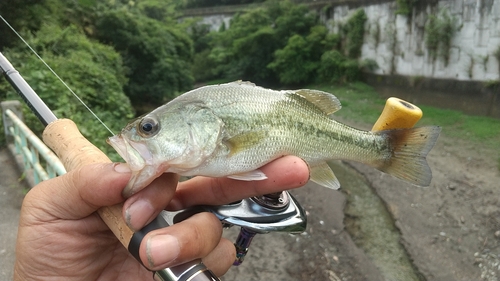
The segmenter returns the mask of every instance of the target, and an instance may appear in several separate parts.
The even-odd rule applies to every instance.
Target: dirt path
[[[428,161],[433,171],[433,180],[429,188],[416,188],[403,183],[394,181],[387,176],[366,167],[356,164],[355,168],[365,175],[381,198],[385,201],[403,237],[402,242],[411,256],[415,265],[427,280],[497,280],[500,275],[499,267],[500,211],[500,175],[496,162],[499,156],[499,150],[481,148],[481,145],[449,138],[443,135],[428,157]]]

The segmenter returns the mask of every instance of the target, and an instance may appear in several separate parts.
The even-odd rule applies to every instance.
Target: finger
[[[265,173],[268,179],[260,181],[242,181],[225,178],[218,178],[196,177],[179,184],[176,194],[167,208],[170,210],[177,210],[186,208],[195,205],[205,204],[210,205],[218,205],[227,204],[241,199],[290,189],[302,186],[309,180],[309,169],[307,164],[300,158],[293,156],[286,156],[273,161],[259,169]]]
[[[216,248],[208,255],[202,259],[204,264],[217,276],[222,276],[230,269],[234,262],[236,257],[236,252],[234,244],[230,241],[224,238],[220,240],[220,241]]]
[[[33,188],[27,195],[25,199],[26,204],[34,210],[41,210],[44,212],[38,212],[39,216],[46,215],[47,217],[38,219],[49,220],[52,218],[69,219],[79,219],[87,216],[104,206],[110,206],[124,201],[121,192],[129,180],[131,174],[130,170],[126,164],[112,163],[99,163],[85,166],[61,176],[42,182]]]
[[[154,219],[165,207],[172,198],[174,196],[178,181],[178,177],[176,174],[168,173],[167,174],[163,174],[146,187],[126,200],[123,209],[123,213],[125,220],[131,229],[138,230],[142,228]]]
[[[150,270],[158,270],[188,262],[208,255],[218,244],[221,238],[222,232],[222,227],[220,222],[213,214],[207,213],[199,213],[183,221],[168,227],[153,231],[147,234],[140,245],[139,254],[142,261]]]

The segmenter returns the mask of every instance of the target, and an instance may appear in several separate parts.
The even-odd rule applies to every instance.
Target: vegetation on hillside
[[[334,34],[329,32],[326,26],[319,21],[318,16],[304,5],[298,5],[288,1],[267,1],[265,5],[248,10],[233,17],[229,26],[217,32],[209,32],[208,28],[204,29],[197,24],[193,25],[193,40],[196,46],[204,46],[199,48],[194,61],[193,72],[197,81],[225,78],[231,80],[238,79],[249,80],[264,86],[279,85],[300,85],[315,81],[346,80],[354,80],[358,78],[362,66],[359,62],[366,18],[364,10],[360,9],[348,21],[340,34]]]
[[[359,60],[365,32],[366,16],[363,9],[356,10],[346,22],[341,23],[338,34],[332,33],[319,20],[317,15],[305,6],[288,1],[271,0],[235,15],[229,25],[222,25],[219,31],[214,31],[196,19],[179,21],[180,8],[256,2],[244,0],[134,0],[77,0],[73,1],[55,0],[13,0],[0,2],[0,14],[10,22],[84,101],[116,132],[132,118],[157,106],[192,88],[194,84],[212,81],[248,80],[264,86],[281,87],[296,87],[313,83],[319,84],[358,80],[362,68],[375,68],[376,62]],[[110,150],[105,143],[108,133],[22,43],[5,24],[0,23],[0,49],[47,104],[51,107],[58,117],[68,117],[76,122],[85,136],[109,154]],[[455,29],[455,20],[443,10],[438,15],[429,17],[426,27],[426,45],[434,59],[440,57],[446,62],[449,58],[450,39]],[[468,132],[480,139],[498,136],[499,132],[479,124],[497,126],[497,122],[493,120],[486,122],[480,118],[467,118],[457,113],[435,111],[425,108],[427,116],[436,116],[436,123],[447,122],[448,115],[456,128],[467,128]],[[369,116],[372,120],[380,111],[369,110],[373,106],[380,106],[380,101],[371,96],[369,104],[362,96],[373,92],[356,83],[346,87],[344,96],[341,87],[333,91],[342,98],[345,114],[356,103],[355,116]],[[0,80],[0,100],[11,99],[17,96],[12,88],[4,80]],[[416,2],[412,0],[397,0],[399,13],[408,15]],[[26,114],[28,126],[41,132],[41,126],[32,114]],[[493,56],[500,61],[500,48]],[[495,80],[490,87],[499,87]]]

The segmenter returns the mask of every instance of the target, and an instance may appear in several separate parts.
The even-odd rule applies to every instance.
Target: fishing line
[[[83,100],[66,84],[63,80],[42,58],[28,43],[0,14],[0,19],[19,37],[22,41],[35,55],[49,70],[70,92],[102,125],[113,135],[115,135],[111,129],[91,110],[89,106],[87,106]]]

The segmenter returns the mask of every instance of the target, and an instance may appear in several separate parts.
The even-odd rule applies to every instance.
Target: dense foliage
[[[112,47],[90,40],[74,26],[69,26],[64,29],[58,26],[44,25],[34,36],[27,38],[30,45],[35,46],[37,51],[54,70],[94,112],[116,132],[134,115],[133,110],[128,98],[123,93],[122,88],[126,82],[121,57]],[[52,73],[30,52],[26,48],[18,47],[7,50],[5,54],[24,78],[59,118],[70,118],[77,124],[84,135],[97,145],[106,150],[105,140],[110,134],[90,114]],[[40,122],[26,110],[26,122],[31,129],[39,132],[43,129]],[[0,89],[11,98],[16,97],[12,89],[4,83]]]
[[[125,85],[125,92],[136,105],[148,103],[157,105],[175,97],[180,92],[191,88],[193,80],[190,70],[192,57],[192,41],[184,32],[163,24],[159,21],[125,11],[114,10],[104,13],[96,23],[96,36],[100,41],[111,45],[122,54],[128,71],[129,83]]]
[[[412,11],[415,5],[418,4],[418,0],[396,0],[397,8],[397,9],[396,13],[399,14],[407,16],[411,16],[412,15]]]
[[[362,65],[359,61],[366,17],[362,9],[356,12],[341,30],[340,34],[332,34],[324,24],[320,22],[315,12],[289,1],[270,0],[242,11],[234,16],[228,25],[224,24],[218,31],[211,31],[209,26],[199,23],[198,19],[188,19],[178,20],[181,8],[192,6],[198,7],[231,4],[243,4],[257,1],[235,0],[204,1],[200,0],[77,0],[73,1],[55,0],[14,0],[0,3],[0,11],[69,85],[116,133],[135,114],[142,114],[192,88],[194,82],[203,83],[210,80],[248,80],[263,86],[299,85],[314,82],[333,82],[358,79]],[[4,24],[0,24],[0,49],[59,117],[69,117],[77,123],[84,134],[102,148],[106,147],[104,140],[108,134],[65,88],[28,50],[16,36]],[[13,98],[15,94],[6,81],[0,80],[0,99]],[[32,128],[42,128],[31,116],[27,123]]]
[[[229,26],[218,32],[195,33],[197,38],[202,37],[204,46],[195,57],[195,63],[193,72],[197,81],[219,78],[249,80],[258,84],[267,86],[280,84],[297,85],[315,82],[328,81],[351,80],[359,78],[360,66],[358,59],[361,53],[366,15],[362,9],[358,10],[346,24],[343,29],[341,34],[331,34],[325,25],[319,22],[317,15],[309,10],[305,5],[297,5],[287,1],[267,1],[265,5],[254,8],[233,17]],[[327,58],[333,51],[339,58],[333,62]],[[331,64],[324,66],[324,61]],[[350,71],[346,76],[345,69]],[[202,30],[197,26],[196,31]]]

